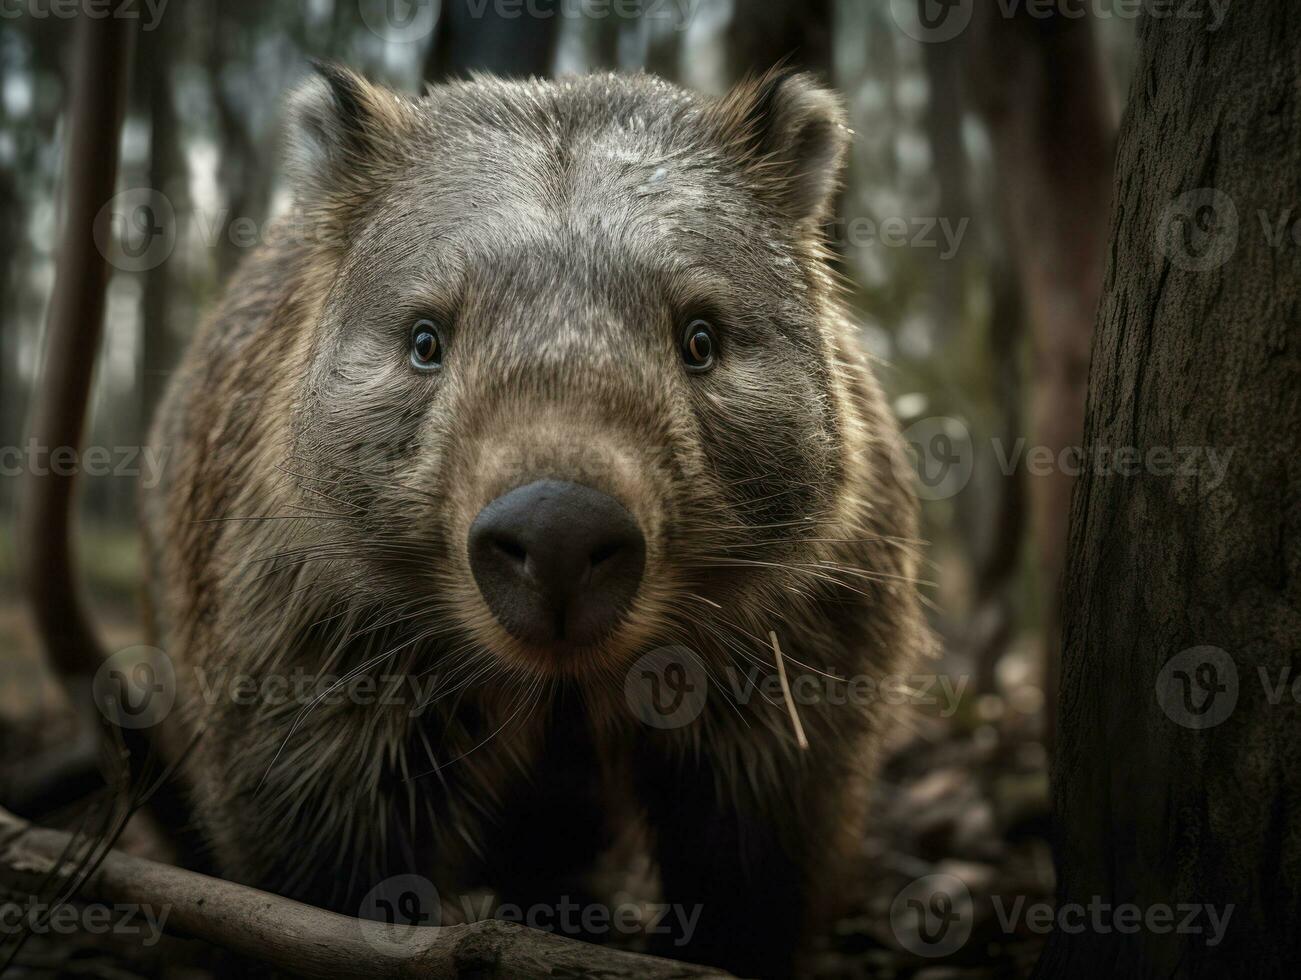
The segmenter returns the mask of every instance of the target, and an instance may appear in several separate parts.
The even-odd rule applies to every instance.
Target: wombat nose
[[[645,540],[637,521],[616,499],[588,487],[556,480],[542,480],[516,488],[488,504],[474,519],[468,534],[468,550],[472,572],[482,596],[500,623],[511,633],[525,642],[590,644],[609,632],[628,608],[641,582],[645,559]]]

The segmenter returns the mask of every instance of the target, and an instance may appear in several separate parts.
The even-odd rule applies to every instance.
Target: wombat
[[[433,881],[445,906],[474,886],[515,902],[555,901],[627,826],[642,827],[664,902],[700,913],[657,951],[751,975],[790,975],[809,935],[839,895],[862,839],[865,801],[888,709],[869,698],[810,697],[833,677],[880,677],[904,670],[926,641],[916,590],[916,506],[901,438],[841,307],[822,232],[851,138],[838,99],[806,75],[774,71],[711,99],[644,75],[519,82],[482,77],[434,86],[421,98],[391,92],[337,66],[323,66],[290,98],[287,173],[296,205],[242,267],[187,351],[158,415],[152,440],[173,452],[169,474],[144,500],[156,641],[177,663],[180,704],[169,745],[194,744],[183,765],[199,828],[225,876],[357,916],[380,881],[409,873]],[[774,693],[780,655],[796,697]]]

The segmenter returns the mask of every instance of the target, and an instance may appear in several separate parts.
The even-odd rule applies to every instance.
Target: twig
[[[251,960],[301,976],[326,978],[454,980],[549,976],[691,980],[730,976],[714,969],[597,946],[494,919],[445,927],[399,927],[405,938],[393,939],[386,924],[343,916],[248,887],[111,850],[82,884],[80,896],[101,903],[167,908],[166,931],[213,943]],[[0,883],[13,890],[28,892],[49,875],[58,875],[70,852],[75,859],[78,849],[69,833],[33,827],[0,807]]]

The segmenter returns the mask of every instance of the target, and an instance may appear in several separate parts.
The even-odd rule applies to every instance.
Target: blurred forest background
[[[970,681],[957,712],[923,733],[930,755],[889,772],[912,796],[879,805],[915,807],[908,832],[922,842],[880,844],[906,877],[957,859],[965,881],[997,866],[1019,821],[1041,837],[1046,814],[1046,727],[1056,644],[1055,592],[1065,544],[1071,472],[1030,448],[1059,453],[1080,441],[1088,356],[1109,218],[1112,148],[1132,63],[1133,20],[1098,4],[962,3],[954,9],[965,28],[950,37],[926,16],[934,0],[535,0],[525,3],[460,0],[305,0],[293,3],[172,1],[159,11],[142,2],[131,92],[121,144],[120,190],[153,189],[145,222],[128,194],[113,261],[105,334],[97,368],[88,446],[138,447],[173,364],[223,283],[288,199],[277,173],[281,96],[308,73],[308,58],[334,58],[402,91],[477,69],[515,75],[647,70],[710,94],[781,60],[816,73],[844,94],[855,136],[838,219],[828,230],[853,315],[918,456],[929,546],[928,596],[943,649],[942,672]],[[35,2],[0,23],[0,447],[22,447],[54,269],[72,24]],[[140,636],[135,600],[140,579],[134,477],[105,475],[83,479],[79,550],[97,611],[124,644]],[[0,677],[25,658],[30,638],[16,603],[12,525],[18,478],[11,465],[0,478]],[[1041,839],[1031,857],[1034,891],[1051,894],[1051,868]],[[966,775],[987,763],[1000,789],[967,786]],[[10,714],[32,718],[43,705],[0,696]]]

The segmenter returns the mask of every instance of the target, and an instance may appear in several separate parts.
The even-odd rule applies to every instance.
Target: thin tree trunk
[[[19,386],[18,364],[20,335],[18,324],[22,293],[20,277],[25,270],[26,210],[20,197],[15,172],[0,169],[0,319],[7,327],[0,331],[0,421],[0,445],[17,445],[20,439],[23,412]],[[5,481],[6,485],[0,488],[0,507],[7,507],[11,481]],[[0,98],[0,128],[8,125],[4,103]]]
[[[1055,803],[1058,817],[1059,907],[1085,906],[1083,931],[1055,931],[1037,970],[1042,977],[1294,977],[1301,954],[1301,710],[1296,676],[1301,623],[1301,244],[1295,226],[1301,178],[1301,8],[1292,0],[1232,5],[1217,32],[1208,3],[1184,5],[1193,18],[1144,17],[1139,26],[1139,61],[1119,150],[1111,252],[1093,352],[1083,472],[1072,512]],[[1133,903],[1144,917],[1138,929],[1120,930],[1112,916],[1093,926],[1088,904]],[[1207,906],[1228,923],[1218,943]],[[1132,450],[1134,473],[1115,454]],[[1171,925],[1151,927],[1153,911]]]
[[[794,4],[786,0],[734,0],[732,24],[728,49],[729,72],[733,82],[752,72],[761,72],[783,61],[794,68],[813,72],[828,80],[832,62],[832,0],[803,0]]]
[[[546,77],[551,74],[561,16],[556,3],[540,0],[517,11],[491,3],[484,7],[469,0],[443,0],[425,64],[424,78],[431,83],[467,77],[470,71],[483,71],[507,77]],[[535,8],[541,16],[531,16],[526,12]]]
[[[995,144],[995,170],[1000,176],[1000,201],[1010,248],[1020,273],[1031,347],[1030,392],[1030,433],[1034,450],[1051,452],[1052,462],[1029,476],[1029,492],[1044,599],[1047,735],[1051,745],[1060,641],[1060,587],[1064,566],[1070,499],[1075,480],[1072,456],[1081,443],[1091,336],[1101,286],[1112,179],[1113,122],[1090,17],[1050,15],[1025,4],[1009,18],[994,4],[987,5],[975,21],[977,90]]]
[[[186,16],[185,28],[207,38],[200,49],[221,148],[216,173],[222,196],[222,211],[215,215],[196,215],[202,234],[211,236],[217,255],[216,281],[224,283],[248,252],[247,242],[231,228],[235,222],[252,222],[260,228],[268,213],[275,159],[267,144],[252,131],[251,111],[222,79],[232,63],[238,64],[245,51],[255,46],[259,28],[256,18],[240,17],[238,7],[230,11],[216,5],[187,5],[173,9],[172,16]]]
[[[166,195],[178,217],[186,210],[182,195],[186,194],[188,176],[186,163],[179,141],[179,125],[173,100],[174,87],[170,67],[175,44],[174,32],[168,29],[174,18],[163,17],[157,26],[142,39],[140,64],[144,77],[142,81],[150,123],[150,149],[148,161],[148,186]],[[172,278],[173,262],[169,259],[146,272],[141,303],[141,324],[142,334],[140,374],[141,433],[145,432],[178,357],[180,345],[171,321]]]
[[[99,349],[109,271],[107,260],[97,247],[94,226],[115,190],[118,134],[124,109],[135,19],[110,16],[102,18],[83,15],[78,21],[71,97],[67,117],[63,188],[65,202],[55,281],[47,320],[43,363],[28,437],[42,447],[82,447],[95,352]],[[49,663],[81,693],[89,694],[89,681],[103,656],[85,608],[71,551],[75,476],[51,466],[27,475],[18,526],[18,555],[21,577]]]
[[[955,228],[964,219],[971,219],[972,208],[967,191],[967,162],[962,130],[965,88],[966,50],[960,39],[943,43],[927,43],[922,46],[928,84],[926,130],[931,149],[932,166],[936,184],[935,209],[929,216],[950,221]],[[926,293],[933,303],[932,308],[940,345],[949,343],[962,328],[965,311],[965,250],[949,256],[936,249],[928,258],[930,286]],[[933,0],[918,0],[927,4]]]
[[[991,491],[995,499],[984,521],[968,506],[963,515],[978,524],[979,532],[968,535],[979,544],[975,547],[973,612],[967,625],[977,693],[995,693],[997,666],[1013,635],[1014,623],[1013,595],[1025,537],[1027,488],[1024,472],[1019,468],[1007,473],[999,471]],[[993,368],[993,397],[998,410],[997,437],[1011,444],[1024,429],[1023,383],[1020,354],[1024,333],[1024,316],[1019,276],[1010,256],[1003,255],[992,268],[992,305],[989,328],[989,358]]]

